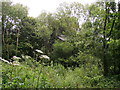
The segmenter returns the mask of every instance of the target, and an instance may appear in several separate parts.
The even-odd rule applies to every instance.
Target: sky
[[[20,3],[28,7],[29,9],[28,13],[29,11],[29,16],[36,17],[43,11],[51,12],[51,13],[55,12],[56,8],[58,7],[60,3],[67,2],[68,3],[75,2],[79,2],[83,4],[90,4],[96,1],[97,0],[10,0],[14,3]]]

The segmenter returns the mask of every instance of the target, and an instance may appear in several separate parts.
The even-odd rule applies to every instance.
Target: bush
[[[58,41],[54,44],[54,48],[52,56],[53,54],[53,58],[57,59],[58,58],[64,58],[65,59],[69,57],[74,53],[72,53],[74,49],[74,48],[72,44],[68,42],[58,42]]]

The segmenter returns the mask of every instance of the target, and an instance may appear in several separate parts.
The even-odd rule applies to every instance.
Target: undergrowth
[[[100,71],[101,70],[95,69],[96,67],[92,66],[93,70],[92,71],[88,71],[91,70],[88,68],[86,69],[82,67],[76,67],[75,69],[67,68],[63,68],[65,67],[60,64],[57,64],[53,66],[54,65],[48,66],[44,66],[38,63],[34,63],[32,66],[27,63],[22,62],[19,66],[16,66],[10,65],[3,63],[2,64],[2,88],[119,88],[120,84],[120,79],[119,81],[120,75],[116,75],[107,77],[104,77]]]

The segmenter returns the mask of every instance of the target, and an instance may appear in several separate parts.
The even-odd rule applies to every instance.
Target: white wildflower
[[[2,61],[7,63],[10,64],[10,62],[0,57],[0,61],[1,59]]]
[[[40,58],[48,59],[49,60],[51,58],[46,55],[41,55]]]
[[[4,59],[3,60],[0,56],[0,60],[1,60],[9,64],[14,65],[19,65],[21,64],[17,61],[10,62]],[[14,56],[14,58],[15,58],[15,57]]]
[[[25,55],[26,59],[30,59],[31,57],[26,55],[26,57]]]
[[[30,59],[31,57],[27,55],[23,56],[25,55],[22,55],[22,58],[26,59]]]
[[[39,53],[44,53],[40,50],[36,49],[35,51]]]
[[[15,56],[14,55],[12,59],[14,60],[18,60],[22,58],[16,56]]]
[[[14,66],[19,65],[21,64],[17,61],[13,61],[12,65],[16,65]]]

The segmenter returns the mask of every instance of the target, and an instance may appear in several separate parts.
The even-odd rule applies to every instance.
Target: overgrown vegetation
[[[108,77],[104,77],[99,69],[94,65],[91,70],[91,68],[78,67],[73,70],[74,69],[68,68],[66,69],[65,67],[60,64],[57,64],[53,66],[44,66],[40,64],[36,67],[37,66],[31,66],[27,63],[28,64],[23,63],[22,62],[20,66],[15,66],[7,65],[3,63],[1,64],[4,65],[3,70],[2,77],[3,75],[3,88],[118,88],[120,85],[120,81],[118,80],[120,76],[120,75],[112,75]]]
[[[28,8],[20,4],[14,4],[11,2],[2,2],[2,15],[1,19],[2,27],[2,58],[0,58],[3,62],[2,63],[2,88],[119,88],[120,86],[120,2],[97,2],[93,4],[89,5],[83,5],[79,3],[75,2],[70,4],[66,3],[62,3],[57,9],[56,13],[51,13],[43,12],[36,18],[28,16]]]

